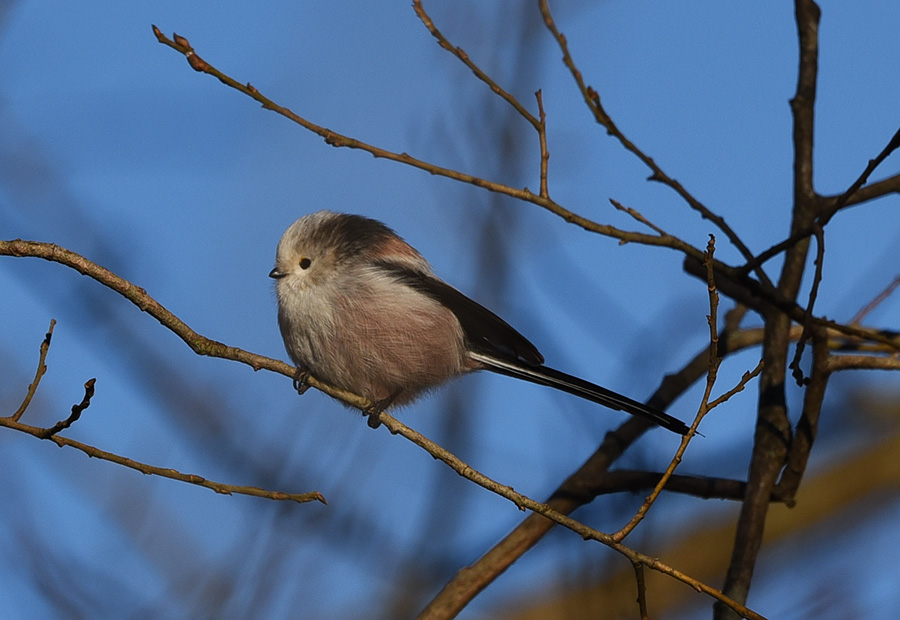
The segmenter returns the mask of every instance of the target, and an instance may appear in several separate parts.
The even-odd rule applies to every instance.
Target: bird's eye
[[[300,268],[304,270],[308,269],[311,265],[311,259],[307,257],[304,257],[300,259],[299,264]]]

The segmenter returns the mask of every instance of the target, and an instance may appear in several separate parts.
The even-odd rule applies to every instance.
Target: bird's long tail
[[[561,390],[607,407],[641,417],[680,435],[686,434],[689,429],[683,422],[659,410],[592,383],[545,366],[530,366],[478,353],[470,352],[471,357],[482,364],[489,370],[538,384]]]

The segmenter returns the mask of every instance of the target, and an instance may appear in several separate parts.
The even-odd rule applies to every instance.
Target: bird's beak
[[[279,279],[285,277],[287,274],[284,272],[278,271],[277,267],[272,269],[269,273],[269,277],[275,279]]]

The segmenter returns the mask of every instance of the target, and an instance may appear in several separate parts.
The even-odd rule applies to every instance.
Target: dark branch
[[[39,436],[42,439],[48,439],[59,432],[68,428],[79,419],[83,411],[88,408],[95,391],[95,387],[96,378],[91,378],[84,385],[85,393],[81,402],[72,406],[71,413],[68,418],[57,422],[54,426],[44,429]]]

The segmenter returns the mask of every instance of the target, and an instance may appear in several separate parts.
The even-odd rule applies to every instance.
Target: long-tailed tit
[[[605,406],[645,418],[675,433],[686,434],[688,426],[668,414],[586,381],[542,365],[544,358],[535,346],[502,319],[435,276],[427,260],[383,223],[361,216],[321,211],[299,218],[286,231],[278,244],[275,266],[268,275],[276,280],[279,324],[287,352],[300,370],[326,383],[366,398],[374,404],[368,414],[378,414],[390,405],[407,403],[449,379],[471,371],[489,370],[565,391]],[[377,426],[378,415],[370,415],[370,424]]]

